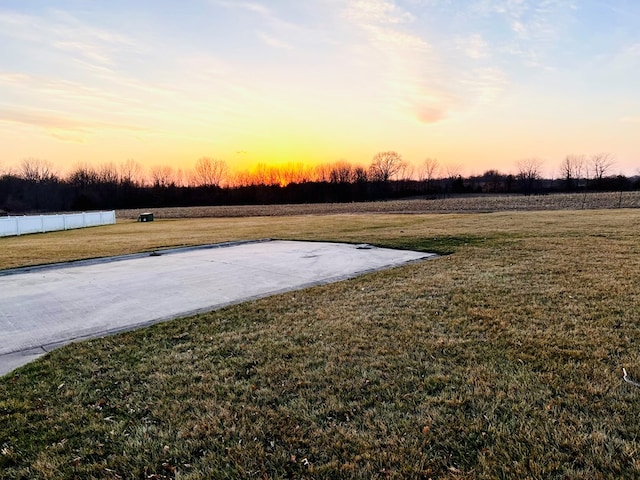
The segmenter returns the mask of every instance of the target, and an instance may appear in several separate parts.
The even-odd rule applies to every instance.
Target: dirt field
[[[640,192],[608,192],[604,193],[555,194],[530,196],[516,195],[486,195],[423,199],[397,200],[383,202],[298,204],[292,205],[261,205],[139,209],[121,210],[117,211],[117,218],[122,219],[135,219],[142,211],[152,211],[157,218],[186,218],[266,216],[311,215],[357,213],[469,213],[507,211],[572,210],[623,208],[640,208]]]

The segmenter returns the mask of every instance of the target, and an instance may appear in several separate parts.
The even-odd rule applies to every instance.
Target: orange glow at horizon
[[[426,158],[436,158],[441,166],[457,166],[465,176],[493,169],[512,174],[521,160],[534,157],[544,161],[544,176],[553,177],[566,155],[609,152],[616,158],[612,174],[640,174],[640,99],[635,81],[640,73],[640,35],[633,20],[640,14],[640,4],[631,3],[603,18],[604,8],[591,1],[574,7],[570,2],[551,2],[543,8],[529,2],[473,2],[474,8],[459,8],[453,17],[450,2],[401,2],[397,0],[375,0],[344,2],[234,2],[224,1],[163,3],[163,9],[148,0],[106,6],[105,2],[58,1],[54,10],[41,2],[9,2],[0,11],[2,101],[0,105],[0,173],[15,168],[24,157],[49,160],[63,176],[80,164],[97,166],[134,160],[146,171],[162,165],[188,173],[201,156],[223,159],[234,174],[253,172],[285,185],[312,168],[340,161],[367,168],[377,152],[394,150],[417,169]],[[596,31],[607,40],[594,49],[592,37],[584,33]]]

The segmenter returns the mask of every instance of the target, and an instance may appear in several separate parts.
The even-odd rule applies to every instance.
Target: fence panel
[[[0,237],[20,235],[72,229],[112,224],[116,223],[115,211],[107,211],[105,212],[93,212],[69,214],[10,217],[0,217]]]
[[[84,228],[84,218],[82,212],[77,214],[68,214],[64,215],[65,225],[65,229],[69,229]]]
[[[62,215],[43,215],[43,227],[42,231],[44,232],[60,230],[64,230],[64,220]]]
[[[4,217],[0,219],[0,237],[3,236],[16,235],[18,231],[18,221],[17,217]]]
[[[40,216],[36,217],[25,217],[20,219],[18,229],[19,234],[25,234],[36,233],[42,231],[42,222]]]

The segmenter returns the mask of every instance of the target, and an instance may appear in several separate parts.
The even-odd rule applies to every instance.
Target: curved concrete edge
[[[0,379],[14,370],[31,362],[43,356],[49,352],[42,347],[36,347],[38,348],[33,348],[16,352],[0,355]]]

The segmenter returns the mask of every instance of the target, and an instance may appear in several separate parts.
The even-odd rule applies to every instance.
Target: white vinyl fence
[[[116,223],[115,211],[108,211],[104,212],[96,212],[50,215],[0,217],[0,237],[64,230],[89,227],[112,224]]]

